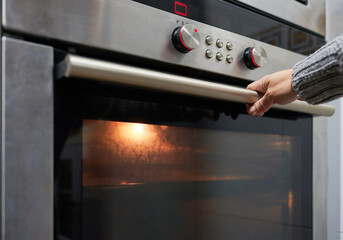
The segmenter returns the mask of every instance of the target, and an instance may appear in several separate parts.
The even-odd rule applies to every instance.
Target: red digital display
[[[175,13],[182,16],[187,16],[187,5],[179,2],[175,1],[174,8]]]

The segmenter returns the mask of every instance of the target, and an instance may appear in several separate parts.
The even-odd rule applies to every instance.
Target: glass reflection
[[[264,179],[273,176],[278,171],[285,171],[290,169],[282,169],[292,151],[289,136],[250,134],[248,143],[245,133],[226,132],[215,130],[198,129],[120,122],[112,122],[93,120],[84,120],[84,126],[83,143],[84,147],[83,186],[111,185],[119,185],[131,183],[142,183],[172,181],[206,181]]]
[[[254,239],[253,233],[258,232],[262,239],[302,239],[303,230],[291,226],[303,226],[301,190],[299,183],[302,177],[300,173],[301,159],[300,155],[301,143],[297,137],[272,134],[261,134],[207,129],[191,128],[96,120],[83,120],[83,155],[84,235],[89,239],[226,239]]]

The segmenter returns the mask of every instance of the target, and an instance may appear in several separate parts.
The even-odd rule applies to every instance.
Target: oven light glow
[[[274,134],[267,135],[255,134],[248,135],[249,143],[254,144],[254,149],[242,152],[237,147],[247,140],[247,134],[206,129],[147,124],[134,122],[123,122],[86,119],[83,123],[83,186],[118,186],[122,187],[155,182],[197,182],[250,180],[263,179],[273,173],[275,169],[283,166],[283,162],[295,153],[293,142],[295,141],[293,137]],[[278,199],[289,208],[289,212],[292,213],[294,195],[291,191],[282,199]],[[240,167],[229,163],[227,159],[244,160],[244,166]],[[272,167],[271,169],[256,163],[256,159]],[[254,157],[250,160],[253,153]]]
[[[135,131],[136,129],[137,133],[143,133],[143,129],[144,131],[143,127],[144,128],[142,124],[137,124],[135,127]]]
[[[293,196],[293,192],[291,191],[289,191],[288,198],[288,205],[289,211],[290,217],[289,215],[290,219],[294,218],[292,217],[293,211],[293,200],[294,200]]]
[[[292,191],[289,191],[288,202],[289,209],[292,209],[293,207],[293,195]]]
[[[157,136],[156,137],[156,133],[153,128],[144,124],[136,123],[118,123],[118,129],[120,133],[120,139],[127,144],[147,144],[152,142],[150,141],[155,141]]]

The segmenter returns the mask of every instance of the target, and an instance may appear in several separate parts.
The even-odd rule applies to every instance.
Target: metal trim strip
[[[53,158],[53,73],[53,47],[42,45],[6,37],[1,38],[2,49],[1,110],[2,115],[1,134],[1,163],[0,167],[1,175],[1,229],[0,240],[6,240],[19,239],[23,240],[40,239],[53,240],[53,169],[54,165]]]
[[[127,55],[190,68],[247,80],[257,80],[266,75],[275,72],[291,68],[298,62],[304,59],[303,55],[225,30],[136,2],[124,0],[108,0],[104,1],[98,0],[62,0],[58,1],[26,0],[4,0],[5,10],[3,26],[8,31],[62,41],[67,44],[78,44],[96,49],[110,51]],[[182,22],[195,25],[201,38],[200,46],[186,54],[179,52],[174,46],[171,39],[173,30],[182,26]],[[252,70],[247,67],[243,60],[243,53],[245,49],[256,46],[264,48],[268,55],[268,62],[263,67]],[[206,36],[211,36],[215,39],[220,39],[225,43],[230,42],[234,47],[229,51],[225,48],[217,48],[215,44],[210,46],[205,43]],[[219,52],[225,57],[231,55],[234,60],[230,64],[226,61],[218,61],[214,58],[207,58],[205,54],[208,49],[215,53]]]

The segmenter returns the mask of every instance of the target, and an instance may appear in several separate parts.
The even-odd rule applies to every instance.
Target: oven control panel
[[[195,26],[191,24],[186,24],[183,26],[177,27],[172,34],[172,41],[176,49],[182,53],[187,53],[195,49],[199,46],[201,41],[199,32]],[[204,42],[207,46],[207,48],[204,54],[208,59],[215,58],[218,62],[225,60],[229,64],[234,63],[234,58],[231,53],[233,46],[232,42],[228,41],[224,42],[221,38],[215,39],[209,35],[205,37]],[[260,47],[249,47],[244,50],[243,57],[244,61],[247,67],[252,70],[261,67],[267,63],[267,54],[264,48]]]
[[[219,38],[214,40],[213,36],[208,35],[204,40],[205,44],[208,46],[205,52],[206,57],[210,59],[214,56],[219,61],[226,60],[228,64],[232,63],[234,59],[232,55],[231,56],[231,52],[233,49],[233,44],[229,41],[228,40],[225,44],[223,40]]]
[[[242,79],[254,81],[268,74],[293,67],[293,65],[304,58],[305,56],[244,36],[165,11],[132,1],[123,0],[107,1],[82,0],[82,8],[74,10],[74,1],[66,0],[60,0],[58,5],[47,3],[42,9],[40,0],[11,0],[6,6],[6,11],[11,12],[5,16],[4,27],[9,30],[25,32],[41,37],[45,37],[73,43],[79,43],[85,46],[96,48],[171,64],[214,73]],[[95,10],[101,9],[101,14],[97,11],[88,11],[86,15],[84,9]],[[46,20],[46,16],[53,20],[53,24]],[[255,31],[254,26],[249,26],[250,31]],[[230,21],[229,15],[226,21]]]
[[[206,47],[206,49],[204,53],[207,58],[210,59],[214,57],[216,61],[220,62],[221,61],[225,60],[227,64],[230,64],[234,62],[234,58],[232,54],[232,50],[234,49],[234,45],[231,41],[227,39],[217,38],[216,37],[211,35],[207,35],[203,40],[202,42]]]
[[[256,80],[267,74],[293,67],[294,64],[304,58],[304,56],[293,52],[270,45],[256,40],[232,33],[210,26],[200,23],[180,18],[174,21],[176,26],[170,27],[170,35],[168,47],[171,48],[170,52],[176,60],[174,64],[180,64],[184,66],[195,66],[201,70],[205,70],[245,79],[252,80]]]

